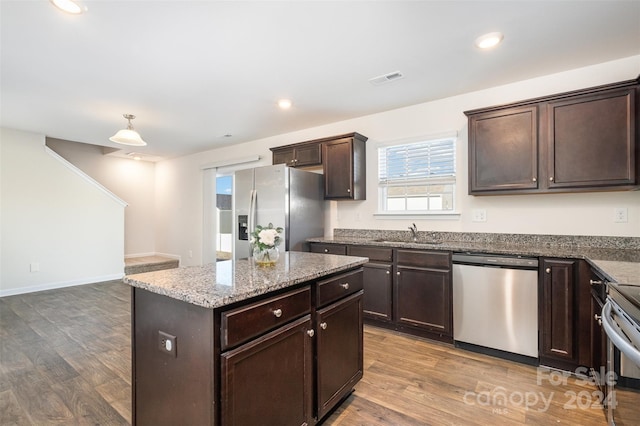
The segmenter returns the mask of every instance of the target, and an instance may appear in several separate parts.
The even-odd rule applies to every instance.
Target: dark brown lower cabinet
[[[396,279],[394,295],[395,307],[395,320],[398,325],[424,330],[443,336],[452,336],[452,331],[451,264],[450,252],[442,252],[411,250],[397,250],[397,256]]]
[[[540,302],[540,364],[570,370],[574,369],[578,362],[577,339],[577,328],[576,324],[578,317],[576,283],[576,260],[550,259],[543,259],[541,263],[542,288]]]
[[[317,396],[318,418],[322,418],[326,414],[339,402],[352,391],[353,387],[363,376],[363,343],[362,312],[363,290],[317,311]]]
[[[451,332],[450,311],[449,305],[450,293],[448,272],[411,267],[404,267],[398,266],[396,292],[396,314],[398,322],[409,326],[423,328],[427,330],[447,334]]]
[[[221,419],[223,425],[305,425],[311,423],[313,408],[312,386],[313,368],[313,356],[312,339],[307,332],[312,329],[310,314],[300,319],[226,353],[221,355]]]
[[[365,317],[367,317],[378,320],[388,321],[392,321],[392,264],[370,263],[364,265],[364,296],[363,309]]]

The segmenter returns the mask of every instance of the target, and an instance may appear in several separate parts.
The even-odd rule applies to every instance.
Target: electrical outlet
[[[614,213],[614,222],[619,223],[627,223],[628,221],[628,209],[623,207],[619,208],[615,208]]]
[[[158,349],[162,352],[173,357],[177,357],[177,337],[164,332],[160,331],[158,333]]]
[[[486,210],[484,209],[473,209],[472,212],[472,221],[475,222],[486,222]]]

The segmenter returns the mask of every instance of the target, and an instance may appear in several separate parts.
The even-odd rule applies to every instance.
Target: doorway
[[[233,236],[232,237],[233,218],[232,211],[233,199],[232,189],[233,175],[222,175],[216,177],[216,261],[228,260],[233,258],[232,248]]]

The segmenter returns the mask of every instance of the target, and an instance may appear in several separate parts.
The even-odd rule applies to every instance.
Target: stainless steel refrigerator
[[[323,175],[288,167],[282,164],[238,171],[234,172],[233,189],[234,246],[233,251],[235,259],[251,257],[249,242],[251,233],[257,225],[266,226],[270,223],[275,227],[283,227],[282,242],[278,248],[282,251],[307,251],[306,238],[324,236],[324,206]]]

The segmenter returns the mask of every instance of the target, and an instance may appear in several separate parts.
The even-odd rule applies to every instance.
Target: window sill
[[[457,220],[461,217],[461,213],[456,211],[448,212],[382,212],[380,211],[373,214],[376,219],[403,219],[401,220],[411,219],[424,220],[422,219],[433,220]]]

